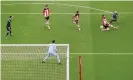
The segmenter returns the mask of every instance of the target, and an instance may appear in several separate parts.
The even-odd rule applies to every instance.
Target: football
[[[104,27],[101,25],[100,28],[101,29]]]

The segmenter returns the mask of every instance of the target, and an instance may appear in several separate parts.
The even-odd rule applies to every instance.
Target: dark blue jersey
[[[11,27],[11,23],[12,21],[10,17],[7,22],[7,27]]]
[[[112,18],[117,20],[118,14],[119,13],[113,13],[113,14]]]

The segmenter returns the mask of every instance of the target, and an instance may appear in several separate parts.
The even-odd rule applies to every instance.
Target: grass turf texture
[[[81,33],[76,31],[76,26],[72,24],[72,18],[73,14],[64,14],[58,15],[60,14],[55,14],[51,15],[50,23],[53,30],[49,31],[44,25],[44,17],[40,14],[32,15],[34,14],[28,15],[11,14],[7,15],[3,14],[0,16],[2,17],[1,36],[1,40],[2,44],[14,44],[29,43],[33,44],[36,43],[42,44],[49,43],[50,41],[54,39],[59,43],[63,43],[70,44],[70,52],[72,58],[70,60],[70,80],[78,80],[78,55],[71,54],[72,53],[81,53],[83,63],[83,80],[132,80],[133,78],[131,74],[133,74],[133,69],[132,71],[133,63],[133,55],[92,55],[82,54],[83,53],[133,53],[133,47],[132,43],[133,39],[132,33],[133,27],[132,28],[133,15],[131,14],[120,14],[118,19],[120,28],[119,28],[117,32],[116,30],[112,30],[108,32],[100,32],[99,28],[101,24],[101,14],[81,14],[80,17],[80,22],[79,22],[82,29]],[[68,4],[73,5],[73,4],[77,5],[80,5],[93,7],[105,10],[112,11],[116,10],[119,12],[132,12],[133,2],[121,2],[119,1],[115,2],[111,1],[107,2],[104,1],[100,2],[97,1],[93,2],[86,2],[82,1],[78,2],[66,2],[62,1],[64,2],[53,2],[56,3]],[[12,64],[16,63],[12,60],[8,61],[2,60],[2,80],[15,80],[15,79],[10,76],[6,76],[6,74],[13,74],[17,72],[20,73],[15,75],[16,80],[26,79],[30,80],[34,80],[34,79],[27,77],[20,76],[23,74],[26,75],[25,72],[21,72],[21,69],[24,69],[25,65],[34,65],[38,67],[38,69],[37,70],[42,68],[46,66],[44,65],[37,66],[41,63],[36,63],[38,60],[34,62],[28,63],[31,61],[22,60],[24,61],[17,61],[18,65],[22,65],[21,66],[18,71],[14,67],[16,66],[9,66],[9,61],[11,65]],[[1,5],[2,11],[0,12],[5,13],[20,13],[24,12],[31,13],[42,13],[42,12],[44,5],[42,4],[17,4],[13,5]],[[49,7],[53,13],[73,13],[79,8],[77,7],[73,7],[53,4],[49,4]],[[12,30],[15,36],[9,37],[6,41],[5,36],[6,30],[5,26],[9,15],[13,15],[14,17],[12,25]],[[79,7],[80,12],[83,13],[101,13],[101,11],[93,10],[95,9],[83,8]],[[34,69],[30,66],[27,66],[27,70],[31,71],[28,73],[34,73],[38,74],[38,71],[31,70],[29,69]],[[110,19],[112,15],[110,14],[106,14],[107,20],[111,20]],[[2,4],[11,3],[21,3],[19,2],[4,2],[3,0]],[[44,77],[39,77],[39,80],[45,79],[44,78]],[[10,68],[12,69],[10,73],[6,70],[9,70]],[[10,67],[5,70],[4,66]],[[41,75],[46,72],[44,70]],[[34,77],[32,74],[29,76]],[[51,68],[53,67],[49,66],[47,67]],[[34,2],[37,3],[42,3],[40,2]],[[22,3],[26,3],[28,2],[24,2]],[[19,64],[22,63],[23,65]],[[48,3],[50,2],[45,2]]]

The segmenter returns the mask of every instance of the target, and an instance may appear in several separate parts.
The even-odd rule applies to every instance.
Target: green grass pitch
[[[125,54],[128,53],[133,53],[133,1],[77,1],[79,2],[72,1],[62,1],[48,2],[42,1],[44,2],[38,1],[34,2],[22,1],[24,2],[16,1],[2,1],[1,4],[1,41],[2,44],[45,44],[50,43],[51,40],[55,39],[56,43],[63,44],[70,44],[70,80],[79,80],[78,69],[78,55],[82,56],[82,70],[83,68],[82,76],[83,80],[133,80],[133,54]],[[16,61],[12,60],[2,60],[2,66],[1,64],[2,74],[2,80],[57,80],[54,78],[49,78],[44,77],[48,71],[47,65],[49,69],[52,68],[51,64],[40,64],[41,59],[39,60],[20,60]],[[119,14],[118,23],[119,21],[119,30],[112,29],[107,32],[102,32],[99,30],[101,23],[101,16],[103,12],[97,9],[108,11],[112,11],[117,10]],[[49,7],[52,13],[65,13],[63,14],[52,14],[50,17],[50,25],[52,29],[50,32],[45,25],[44,17],[40,14],[13,14],[16,13],[42,13],[45,3],[53,3],[55,4],[49,4]],[[67,13],[75,13],[76,9],[80,9],[80,13],[97,13],[95,14],[80,14],[80,20],[79,22],[82,30],[79,33],[77,30],[76,25],[72,24],[72,18],[73,14],[64,14]],[[9,15],[13,15],[14,17],[12,24],[12,31],[14,35],[5,40],[6,29],[6,25]],[[108,21],[110,21],[112,14],[105,14]],[[44,4],[16,4],[18,3],[44,3]],[[110,53],[121,53],[121,55],[110,55]],[[63,65],[60,66],[56,65],[55,67],[62,68]],[[96,53],[107,53],[105,54],[95,54]],[[14,4],[12,5],[3,5],[5,4]],[[28,74],[29,73],[37,74],[36,75]],[[59,5],[61,4],[68,4],[66,5]],[[72,5],[78,5],[76,6],[70,6]],[[81,53],[79,54],[73,54],[75,53]],[[93,54],[88,54],[92,52]],[[56,74],[59,76],[61,74]],[[16,65],[18,65],[17,67],[16,69]],[[31,65],[33,66],[31,69]],[[25,71],[29,71],[28,73]]]

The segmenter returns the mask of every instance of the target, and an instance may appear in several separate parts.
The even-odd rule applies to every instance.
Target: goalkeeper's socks
[[[44,62],[47,58],[48,60],[48,55],[43,59]]]
[[[58,54],[57,57],[58,63],[60,63],[60,58]]]

